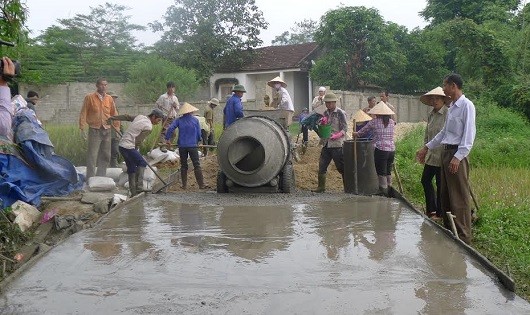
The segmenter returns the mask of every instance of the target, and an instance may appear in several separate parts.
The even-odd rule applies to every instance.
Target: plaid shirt
[[[382,119],[378,117],[370,121],[358,132],[361,137],[368,133],[369,131],[373,131],[373,141],[376,148],[383,151],[395,151],[395,144],[393,139],[394,133],[394,128],[395,124],[393,120],[394,119],[390,119],[387,127],[385,127]]]

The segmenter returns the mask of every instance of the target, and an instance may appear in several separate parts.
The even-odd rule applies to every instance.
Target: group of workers
[[[154,108],[149,115],[119,115],[113,97],[107,93],[107,81],[102,78],[96,81],[96,91],[85,96],[79,119],[79,127],[88,144],[86,179],[95,175],[104,176],[111,157],[112,129],[121,136],[118,143],[119,151],[126,162],[131,195],[137,195],[143,188],[143,176],[147,163],[138,150],[140,143],[151,133],[154,124],[163,123],[160,139],[163,148],[171,145],[175,130],[179,129],[177,144],[180,156],[182,188],[187,187],[188,156],[192,162],[197,183],[201,189],[206,188],[199,160],[199,142],[212,143],[214,136],[214,109],[220,102],[214,98],[209,101],[201,123],[194,114],[198,112],[197,108],[188,103],[179,103],[173,82],[167,82],[167,92],[159,97]],[[420,97],[421,102],[433,108],[429,113],[423,147],[416,152],[416,160],[424,165],[421,181],[424,188],[427,214],[433,218],[443,217],[445,226],[449,227],[448,212],[453,216],[459,238],[469,244],[471,240],[471,209],[468,156],[473,145],[476,131],[474,105],[462,92],[463,80],[459,74],[450,74],[443,79],[443,87],[438,87]],[[382,92],[381,101],[376,104],[374,97],[368,98],[368,107],[361,110],[373,119],[358,119],[357,123],[362,123],[350,134],[354,137],[366,137],[371,138],[374,146],[374,162],[381,194],[387,195],[392,182],[391,172],[395,157],[394,128],[396,121],[395,107],[388,103],[388,93]],[[322,147],[320,154],[318,170],[318,186],[315,192],[324,192],[326,188],[326,172],[332,159],[344,180],[344,168],[343,145],[348,135],[347,113],[336,105],[339,99],[335,94],[321,87],[312,103],[312,112],[320,114],[319,123],[329,125],[331,129],[330,135],[321,141]],[[10,59],[5,56],[2,60],[4,72],[0,78],[0,134],[9,138],[12,134],[9,118],[13,116],[7,80],[14,72],[14,66]],[[243,85],[235,85],[223,111],[223,129],[227,127],[243,116],[242,96],[246,91]],[[294,108],[285,83],[279,76],[267,83],[276,92],[273,107],[283,109],[290,113],[287,125],[290,125]],[[131,122],[123,134],[120,128],[123,119]],[[39,95],[31,95],[34,101]],[[436,189],[431,181],[435,178]],[[306,110],[305,120],[310,116]],[[303,141],[308,142],[305,134]],[[84,132],[87,125],[88,133]]]
[[[144,174],[147,162],[138,150],[139,146],[153,130],[153,126],[162,123],[162,131],[157,139],[160,144],[160,150],[165,152],[172,143],[175,137],[175,129],[179,130],[177,142],[181,165],[181,181],[183,190],[187,187],[188,156],[192,162],[197,183],[202,190],[208,187],[205,185],[199,160],[198,143],[211,144],[214,138],[214,120],[213,110],[220,102],[214,98],[209,101],[204,117],[195,116],[199,110],[187,102],[180,104],[175,93],[176,86],[174,82],[168,82],[166,86],[167,91],[159,97],[149,115],[119,115],[115,103],[117,96],[107,92],[108,83],[103,77],[96,81],[96,91],[85,96],[79,119],[79,125],[82,135],[87,138],[87,169],[86,176],[87,180],[95,175],[100,176],[105,176],[107,167],[112,159],[113,138],[111,134],[117,134],[117,147],[126,164],[129,181],[129,189],[132,196],[143,191]],[[129,121],[130,123],[125,131],[121,127],[121,121]],[[85,128],[88,124],[88,133],[85,133]],[[200,118],[203,123],[198,123]]]
[[[419,97],[422,103],[432,107],[428,114],[428,119],[424,137],[424,146],[416,152],[416,160],[424,165],[421,181],[424,190],[426,205],[426,214],[433,219],[441,218],[447,228],[451,228],[451,222],[454,221],[458,237],[468,245],[472,240],[471,231],[472,216],[471,193],[469,182],[469,167],[468,156],[473,145],[476,132],[474,104],[462,93],[463,79],[459,74],[450,74],[443,79],[443,87],[438,87]],[[394,128],[397,121],[395,107],[388,103],[388,92],[381,92],[381,102],[376,103],[375,97],[368,97],[368,107],[354,114],[355,131],[351,133],[353,137],[365,137],[371,139],[374,149],[374,162],[379,184],[379,190],[382,195],[388,195],[392,180],[391,173],[395,156]],[[347,136],[347,126],[346,113],[335,104],[338,100],[336,95],[321,87],[312,104],[313,113],[321,115],[319,123],[331,125],[331,135],[321,140],[322,147],[320,155],[318,173],[318,187],[313,192],[325,192],[327,168],[332,159],[344,182],[344,172],[343,143]],[[310,119],[311,115],[306,115],[301,124]],[[365,113],[371,117],[363,119]],[[435,178],[436,188],[432,185]]]

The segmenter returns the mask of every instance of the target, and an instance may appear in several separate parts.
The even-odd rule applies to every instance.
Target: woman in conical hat
[[[372,117],[364,112],[363,109],[359,109],[353,116],[353,123],[354,121],[356,125],[355,128],[356,131],[360,130],[368,121],[372,120]]]
[[[443,148],[439,147],[428,151],[425,159],[424,168],[422,174],[421,181],[424,191],[426,206],[426,215],[434,219],[439,219],[443,218],[443,212],[441,208],[440,188],[441,182],[441,157]],[[428,115],[427,124],[424,137],[424,145],[432,140],[443,128],[447,115],[447,107],[444,105],[449,103],[450,97],[446,96],[441,87],[436,87],[420,97],[420,101],[424,104],[432,107]],[[433,184],[433,179],[435,177],[436,189]]]
[[[391,185],[392,181],[391,173],[395,155],[394,130],[394,121],[391,117],[394,113],[382,100],[367,113],[375,116],[375,119],[373,119],[357,132],[353,133],[354,137],[362,137],[369,133],[370,131],[373,132],[374,152],[374,160],[379,183],[379,190],[382,195],[388,196],[388,189]]]
[[[177,127],[179,131],[177,143],[179,152],[181,168],[181,188],[185,190],[187,188],[188,156],[189,156],[192,162],[197,183],[200,189],[208,188],[205,184],[199,159],[198,144],[202,137],[199,121],[192,113],[197,112],[197,108],[188,103],[184,103],[179,110],[180,117],[172,122],[165,135],[165,139],[168,145],[170,144],[170,139]]]

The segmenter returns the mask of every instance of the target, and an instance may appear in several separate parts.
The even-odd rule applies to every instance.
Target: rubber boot
[[[314,191],[312,192],[321,193],[325,192],[326,180],[326,175],[325,173],[323,174],[318,174],[318,186],[316,190],[312,190]]]
[[[187,169],[182,169],[182,167],[180,171],[181,175],[181,184],[182,182],[181,188],[185,190],[187,187]]]
[[[195,168],[194,171],[195,177],[200,189],[205,189],[209,188],[204,184],[204,180],[202,170],[201,168]]]
[[[138,194],[136,184],[136,173],[130,173],[128,174],[129,190],[132,198]]]
[[[392,177],[391,175],[387,175],[386,177],[387,181],[387,186],[388,188],[387,193],[387,197],[394,197],[393,194],[392,192],[391,194],[392,189],[391,191],[392,181]]]
[[[378,194],[383,196],[387,196],[388,194],[388,189],[387,180],[386,176],[379,176],[378,174],[379,193]]]
[[[143,187],[144,175],[145,171],[145,167],[137,167],[136,174],[136,182],[135,180],[137,192],[139,193],[144,191]]]

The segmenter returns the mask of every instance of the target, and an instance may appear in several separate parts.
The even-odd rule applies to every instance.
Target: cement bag
[[[94,176],[95,177],[90,177],[88,180],[88,186],[90,191],[111,191],[115,189],[116,188],[116,184],[114,180],[110,177],[106,177]]]
[[[106,177],[110,177],[111,178],[116,182],[118,182],[120,176],[123,171],[122,172],[122,168],[107,168],[106,173]]]
[[[11,207],[13,212],[16,216],[14,223],[18,225],[23,233],[32,226],[34,222],[37,222],[41,214],[35,207],[20,200],[17,200]]]
[[[154,181],[156,177],[153,171],[148,167],[145,169],[144,176],[144,181]],[[151,167],[156,171],[158,171],[157,167],[153,166]]]
[[[168,150],[167,152],[168,156],[166,158],[163,162],[168,162],[166,161],[173,162],[179,161],[179,154],[174,151],[170,151]]]
[[[122,172],[119,177],[118,181],[116,182],[117,186],[122,187],[126,186],[125,185],[128,181],[128,174],[126,172]]]
[[[83,174],[81,175],[86,176],[86,166],[76,166],[75,168],[78,174]]]
[[[152,165],[163,161],[167,159],[169,151],[164,153],[158,148],[156,148],[147,154],[150,159],[149,163]]]

